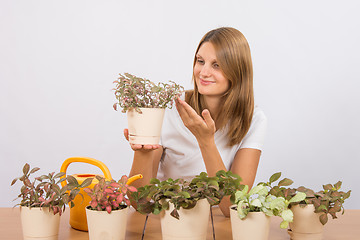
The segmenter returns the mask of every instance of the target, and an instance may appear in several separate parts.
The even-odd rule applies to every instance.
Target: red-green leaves
[[[30,166],[27,162],[23,168],[23,176],[16,178],[12,181],[11,185],[14,185],[18,180],[24,183],[17,198],[21,198],[21,202],[19,205],[23,206],[32,207],[48,207],[55,214],[59,213],[61,215],[65,208],[65,204],[70,204],[71,208],[74,205],[72,201],[79,192],[80,187],[77,181],[74,177],[70,176],[60,179],[66,174],[61,172],[56,174],[52,172],[46,175],[36,177],[35,176],[33,182],[30,178],[31,175],[40,170],[40,168],[36,167],[30,170]],[[68,180],[70,183],[64,186],[66,187],[60,188],[59,183]],[[81,185],[88,186],[89,180]]]
[[[136,192],[137,190],[135,187],[127,185],[126,183],[128,179],[124,174],[120,180],[116,182],[115,180],[107,181],[104,177],[96,176],[99,182],[92,188],[85,188],[84,191],[90,196],[92,200],[91,199],[90,205],[91,209],[99,211],[106,211],[110,214],[112,210],[120,209],[126,207],[126,205],[130,205],[130,201],[125,196],[130,192]]]

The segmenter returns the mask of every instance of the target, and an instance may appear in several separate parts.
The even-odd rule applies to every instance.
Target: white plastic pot
[[[33,208],[25,207],[21,206],[20,209],[21,221],[23,233],[24,240],[57,240],[58,238],[60,219],[60,215],[58,214],[54,215],[52,211],[49,212],[49,207],[38,208],[40,207]]]
[[[320,213],[314,213],[315,209],[314,205],[310,204],[304,207],[300,207],[300,205],[296,205],[291,207],[291,209],[294,215],[293,220],[290,224],[290,230],[288,232],[292,240],[321,240],[323,235],[323,226],[319,219]]]
[[[173,204],[170,204],[169,210],[163,211],[161,213],[161,222],[162,240],[204,240],[206,239],[210,213],[210,205],[206,199],[201,199],[203,200],[198,201],[195,207],[191,209],[182,209],[178,210],[179,216],[179,220],[175,218],[170,215],[174,208]]]
[[[230,207],[230,212],[231,224],[233,240],[267,240],[268,238],[270,226],[270,217],[265,215],[265,213],[261,212],[249,212],[245,219],[240,219],[237,213],[237,210],[233,209],[234,205]]]
[[[86,209],[87,222],[88,226],[89,238],[91,240],[125,240],[127,220],[128,211],[129,207],[125,208],[120,210],[111,211],[110,215],[107,211],[101,211],[91,210],[87,208]]]
[[[129,134],[129,142],[135,144],[157,144],[159,143],[162,125],[165,111],[165,109],[161,108],[140,108],[142,113],[138,113],[137,111],[133,110],[128,110],[127,113],[128,124]]]

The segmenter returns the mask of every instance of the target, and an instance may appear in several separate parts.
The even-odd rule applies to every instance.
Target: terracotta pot
[[[91,240],[123,240],[125,239],[127,220],[128,211],[129,207],[119,210],[111,211],[110,215],[107,211],[97,211],[86,208],[86,213],[88,226],[89,238]]]
[[[161,131],[165,109],[161,108],[140,108],[141,114],[133,110],[128,110],[127,113],[128,124],[129,134],[129,142],[135,144],[157,144],[159,143]]]
[[[321,240],[323,235],[323,226],[319,219],[320,213],[315,213],[314,205],[310,204],[304,207],[300,207],[300,205],[296,205],[291,207],[294,215],[293,222],[290,223],[290,230],[288,230],[289,236],[290,234],[291,239],[296,240]]]
[[[58,238],[60,219],[60,215],[58,214],[54,215],[52,211],[50,213],[48,207],[38,208],[40,207],[32,208],[20,206],[20,210],[21,214],[21,221],[23,233],[24,240],[33,240],[37,239],[46,240],[57,240]]]
[[[179,220],[175,218],[170,215],[174,208],[173,204],[170,204],[169,210],[163,211],[161,213],[161,220],[162,240],[204,240],[206,239],[210,213],[210,205],[206,199],[201,199],[203,200],[198,201],[195,207],[191,209],[182,209],[178,210],[180,218]]]
[[[237,210],[233,209],[234,205],[230,207],[230,215],[232,231],[233,240],[267,240],[268,238],[270,226],[270,217],[265,215],[265,213],[261,212],[249,212],[245,219],[240,219],[237,213]]]

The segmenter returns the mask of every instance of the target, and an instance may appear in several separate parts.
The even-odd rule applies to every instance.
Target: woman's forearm
[[[156,177],[156,173],[157,172],[152,169],[156,168],[159,163],[162,152],[162,148],[159,148],[159,149],[147,151],[135,151],[134,154],[133,164],[132,165],[129,176],[132,176],[138,174],[142,174],[144,178],[136,180],[132,184],[133,186],[138,187],[145,186],[143,185],[149,184],[151,178]]]

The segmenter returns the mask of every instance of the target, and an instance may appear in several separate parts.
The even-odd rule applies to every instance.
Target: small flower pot
[[[235,205],[230,207],[230,215],[232,232],[233,240],[267,240],[268,238],[270,226],[270,217],[266,215],[262,212],[249,212],[245,219],[240,219],[237,213],[237,209],[234,209]]]
[[[42,208],[36,207],[30,208],[21,206],[20,209],[21,220],[23,235],[24,240],[36,240],[34,239],[43,240],[57,240],[58,238],[60,219],[60,215],[58,214],[54,215],[52,211],[51,212],[47,206]]]
[[[127,220],[128,211],[129,207],[123,209],[117,210],[113,210],[110,214],[106,211],[102,211],[90,210],[87,206],[86,213],[88,226],[89,238],[91,240],[108,239],[125,240]]]
[[[164,108],[140,108],[142,114],[133,109],[127,111],[128,126],[129,132],[129,142],[135,144],[143,144],[141,145],[147,144],[151,145],[155,144],[159,144],[160,137],[161,131],[165,110]]]
[[[178,210],[179,216],[179,220],[175,218],[170,215],[174,208],[173,204],[170,204],[169,210],[163,211],[161,213],[161,222],[162,240],[206,240],[208,226],[209,222],[210,210],[210,205],[206,199],[201,199],[203,200],[198,201],[195,207],[191,209],[182,209]]]
[[[300,205],[296,205],[291,207],[291,209],[294,215],[293,220],[290,224],[290,230],[288,230],[288,234],[289,234],[292,240],[321,240],[323,235],[323,226],[319,219],[320,213],[315,213],[314,205],[310,204],[304,207],[300,207]]]

